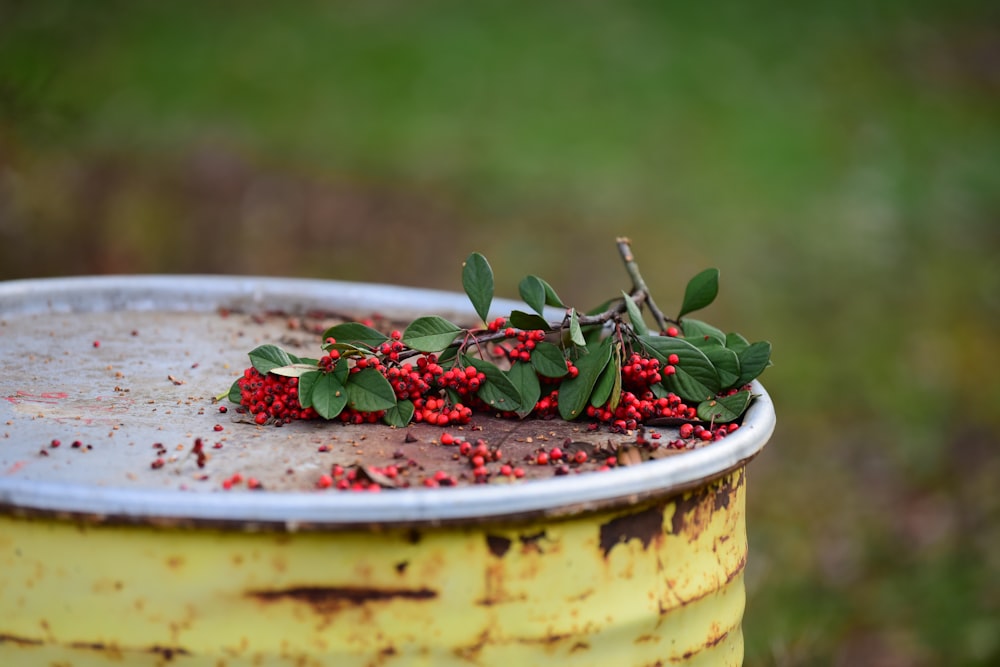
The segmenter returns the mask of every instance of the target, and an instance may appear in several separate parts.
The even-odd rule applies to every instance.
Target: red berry
[[[547,465],[549,462],[549,455],[544,452],[540,452],[536,458],[536,463],[539,465]]]
[[[221,424],[217,424],[214,426],[214,430],[218,432],[222,431],[225,429],[224,428]]]

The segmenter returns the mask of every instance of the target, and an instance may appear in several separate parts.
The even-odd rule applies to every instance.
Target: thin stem
[[[667,328],[668,319],[656,305],[640,272],[631,250],[631,241],[625,237],[618,237],[617,242],[618,248],[624,262],[625,267],[633,282],[633,292],[643,295],[645,299],[645,304],[656,321],[661,332]]]

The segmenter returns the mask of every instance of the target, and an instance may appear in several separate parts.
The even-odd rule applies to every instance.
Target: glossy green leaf
[[[583,334],[579,321],[579,317],[575,308],[570,310],[570,318],[569,327],[570,341],[574,344],[580,346],[584,346],[587,342]]]
[[[538,374],[545,377],[554,378],[562,377],[566,375],[568,371],[565,358],[561,349],[557,346],[551,343],[544,341],[538,342],[535,349],[531,355],[531,362]]]
[[[508,378],[519,393],[521,406],[515,411],[522,419],[533,410],[541,395],[541,387],[537,374],[531,363],[515,362],[507,373]]]
[[[640,308],[636,304],[633,298],[628,293],[622,292],[627,312],[633,329],[637,335],[648,335],[649,330],[642,316]]]
[[[333,349],[325,343],[329,338],[333,338],[339,343],[354,346],[361,346],[369,350],[375,348],[390,339],[384,334],[359,322],[347,322],[330,327],[324,332],[322,337],[324,349]]]
[[[320,371],[314,369],[314,371],[303,375],[299,378],[298,389],[298,399],[300,406],[304,409],[312,406],[312,393],[316,382],[322,374]]]
[[[547,331],[551,330],[551,326],[544,318],[538,315],[517,310],[510,312],[509,320],[509,324],[516,328],[524,330],[543,330]]]
[[[284,350],[274,345],[266,344],[257,347],[249,353],[250,360],[252,367],[262,374],[266,374],[275,368],[291,365],[294,361]]]
[[[750,345],[739,353],[740,369],[740,376],[736,382],[730,386],[742,386],[756,378],[770,365],[771,345],[768,341],[760,341]]]
[[[242,397],[242,392],[239,386],[239,379],[234,381],[229,389],[227,396],[229,401],[236,404],[240,404]]]
[[[740,365],[737,353],[720,345],[712,345],[701,348],[703,352],[709,359],[715,367],[719,380],[722,389],[731,387],[736,383],[740,376]]]
[[[314,380],[309,376],[312,382],[311,390],[308,394],[311,406],[320,416],[326,419],[333,419],[341,413],[348,403],[348,392],[335,373],[318,373]]]
[[[595,407],[600,407],[610,402],[609,408],[613,410],[617,405],[621,390],[621,365],[619,353],[616,347],[609,362],[602,371],[594,387],[590,397],[590,404]]]
[[[684,334],[684,338],[696,346],[700,347],[706,344],[715,344],[724,345],[726,341],[726,334],[721,330],[709,324],[702,321],[690,318],[686,318],[681,323],[681,327]]]
[[[467,259],[463,265],[462,276],[463,287],[477,313],[483,322],[487,321],[494,294],[494,277],[493,272],[486,258],[478,252],[473,252]]]
[[[726,347],[733,350],[739,354],[751,344],[746,339],[738,333],[733,332],[726,335],[725,343]]]
[[[699,273],[690,280],[686,287],[684,298],[677,319],[681,319],[686,314],[701,309],[712,303],[718,294],[719,282],[719,269],[709,268]]]
[[[455,340],[462,331],[458,326],[438,316],[426,316],[418,318],[409,324],[403,333],[402,342],[409,347],[422,352],[430,353],[443,351]]]
[[[372,368],[367,368],[349,375],[346,384],[348,405],[352,408],[361,412],[374,412],[382,410],[388,410],[396,404],[395,394],[389,381],[378,371]]]
[[[582,356],[574,362],[579,371],[577,377],[564,380],[560,386],[558,404],[560,415],[564,420],[572,420],[578,418],[583,412],[593,392],[595,386],[601,374],[610,361],[612,354],[612,339],[608,338],[593,346],[589,353]]]
[[[408,400],[398,400],[394,406],[386,410],[383,421],[390,426],[401,428],[407,426],[412,419],[415,412],[414,404]]]
[[[532,275],[528,275],[523,278],[519,284],[519,293],[523,301],[539,315],[543,315],[546,298],[546,294],[545,287],[542,280],[536,276]]]
[[[639,338],[646,349],[657,356],[665,366],[670,354],[676,354],[680,361],[675,365],[676,373],[665,377],[664,383],[668,389],[688,401],[701,401],[713,397],[722,387],[715,367],[702,350],[683,339],[652,335]]]
[[[522,401],[519,391],[503,371],[491,362],[466,355],[465,359],[468,364],[473,366],[485,375],[486,380],[477,392],[477,396],[486,403],[497,410],[509,412],[516,412],[520,409]]]
[[[752,397],[749,391],[745,390],[732,395],[721,398],[700,402],[697,408],[698,418],[703,421],[717,423],[727,423],[737,420],[747,408]]]

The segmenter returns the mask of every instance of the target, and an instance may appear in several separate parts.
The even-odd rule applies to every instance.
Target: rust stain
[[[537,533],[519,536],[519,540],[522,545],[521,553],[526,553],[533,552],[541,554],[545,553],[540,544],[544,540],[549,540],[545,529]]]
[[[172,556],[167,559],[166,563],[169,569],[177,569],[181,568],[185,564],[185,559],[181,556]]]
[[[35,646],[42,645],[44,642],[38,639],[23,637],[7,634],[0,634],[0,644],[8,642],[26,646]]]
[[[632,539],[639,539],[642,543],[643,549],[647,549],[652,542],[663,533],[663,508],[658,506],[631,514],[615,518],[601,525],[599,543],[605,558],[616,545],[627,542]]]
[[[684,653],[682,657],[687,660],[703,651],[711,649],[726,639],[729,635],[729,631],[719,632],[718,624],[713,624],[713,631],[718,632],[716,636],[712,637],[700,648],[694,651],[688,651]]]
[[[318,613],[327,614],[338,611],[346,606],[361,606],[373,602],[386,602],[396,600],[412,600],[419,601],[435,599],[439,594],[435,591],[427,588],[413,589],[358,587],[344,586],[346,587],[298,587],[279,590],[268,590],[248,591],[245,595],[263,602],[270,603],[288,600],[309,605]]]
[[[673,535],[686,534],[690,542],[696,540],[701,534],[714,512],[728,509],[730,504],[743,482],[743,472],[734,480],[732,476],[725,477],[718,482],[701,488],[694,492],[676,500],[674,513],[671,520],[671,531]]]
[[[147,648],[124,649],[116,644],[108,644],[101,642],[72,642],[62,645],[71,649],[92,651],[106,654],[110,658],[117,661],[122,660],[126,652],[131,653],[146,653],[158,655],[167,661],[172,661],[175,657],[192,655],[190,651],[181,647],[168,647],[155,645]],[[0,634],[0,644],[7,642],[27,646],[40,646],[50,643],[43,640],[7,634]]]
[[[512,540],[503,536],[491,535],[487,534],[486,539],[487,547],[494,556],[501,558],[508,552],[512,544]]]

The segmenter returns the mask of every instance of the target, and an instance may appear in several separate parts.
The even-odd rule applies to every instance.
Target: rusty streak
[[[647,549],[654,539],[663,533],[663,507],[653,507],[639,512],[615,518],[605,523],[600,526],[600,545],[606,559],[613,546],[627,542],[632,539],[639,539],[642,543],[643,549]]]
[[[109,653],[119,657],[126,651],[157,654],[169,661],[178,656],[192,655],[187,649],[176,647],[164,647],[156,645],[146,648],[135,648],[127,647],[123,648],[114,644],[108,644],[100,642],[72,642],[62,645],[72,649]],[[7,634],[0,634],[0,644],[8,642],[25,646],[38,646],[45,645],[47,641]]]
[[[42,640],[16,636],[17,635],[0,634],[0,644],[7,642],[23,645],[41,645],[44,643]]]
[[[346,587],[300,587],[278,590],[250,591],[246,595],[265,602],[283,601],[287,599],[312,605],[318,607],[335,606],[341,603],[360,605],[369,602],[387,601],[397,599],[424,600],[436,598],[437,592],[426,588],[418,589],[402,589],[344,586]]]

